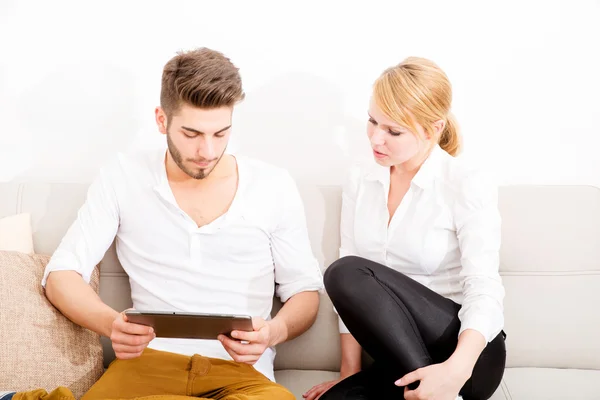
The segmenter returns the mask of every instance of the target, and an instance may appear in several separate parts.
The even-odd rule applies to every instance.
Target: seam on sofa
[[[512,400],[512,395],[511,397],[510,391],[506,382],[504,379],[502,379],[501,384],[502,389],[506,399],[508,400]]]
[[[500,276],[573,276],[596,275],[600,275],[600,270],[585,270],[583,271],[539,271],[535,272],[527,271],[520,271],[500,272]]]
[[[22,209],[22,201],[24,188],[24,184],[22,183],[20,184],[19,184],[17,189],[16,208],[16,214],[20,214]]]

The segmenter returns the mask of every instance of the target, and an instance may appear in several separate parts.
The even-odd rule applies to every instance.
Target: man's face
[[[184,104],[182,104],[179,109],[171,118],[170,122],[166,125],[166,117],[161,108],[157,109],[157,121],[160,131],[167,135],[168,148],[172,158],[178,167],[189,176],[195,179],[204,179],[212,172],[223,155],[227,147],[231,131],[232,107],[224,107],[213,109],[203,109]]]

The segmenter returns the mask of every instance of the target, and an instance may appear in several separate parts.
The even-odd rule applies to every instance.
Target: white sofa
[[[501,257],[501,270],[507,293],[505,302],[508,361],[504,379],[493,400],[600,399],[600,252],[600,190],[594,187],[574,186],[512,186],[500,188],[500,205],[503,221],[503,243]],[[39,253],[52,254],[85,199],[86,186],[77,184],[3,183],[0,187],[0,217],[22,212],[31,212],[33,221],[35,250]],[[316,324],[302,336],[277,348],[276,379],[292,390],[300,400],[304,391],[319,382],[338,376],[340,354],[337,321],[328,298],[324,294]],[[300,188],[305,204],[313,251],[324,268],[336,259],[339,242],[340,187],[301,184]],[[101,297],[118,311],[130,306],[129,283],[111,247],[101,265]],[[105,341],[105,359],[107,363],[115,356]]]

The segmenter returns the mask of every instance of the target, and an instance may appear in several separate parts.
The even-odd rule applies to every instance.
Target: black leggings
[[[460,327],[458,315],[460,305],[436,293],[403,274],[383,265],[356,256],[349,256],[337,260],[326,270],[324,278],[326,290],[344,323],[357,341],[374,360],[372,366],[340,382],[322,396],[320,400],[332,400],[403,399],[404,388],[395,386],[394,382],[406,374],[422,367],[446,361],[456,349]],[[503,331],[488,344],[478,359],[471,377],[459,392],[465,400],[488,400],[500,384],[504,371],[506,354]]]

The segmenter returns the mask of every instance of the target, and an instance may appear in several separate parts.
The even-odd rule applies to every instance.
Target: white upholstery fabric
[[[507,292],[505,304],[508,362],[505,378],[492,400],[600,399],[600,315],[596,308],[600,301],[600,192],[597,188],[580,186],[512,186],[500,188],[500,207],[503,220],[501,271]],[[57,246],[84,200],[87,186],[75,184],[2,183],[0,187],[0,218],[26,211],[32,215],[34,245],[36,252],[50,254]],[[313,385],[337,376],[340,355],[336,316],[327,297],[323,295],[317,322],[306,334],[279,347],[275,364],[277,380],[288,387],[301,399],[301,394]],[[324,269],[336,259],[339,246],[339,217],[341,188],[337,187],[321,187],[299,181],[300,191],[304,199],[311,242],[315,254]],[[101,265],[100,296],[110,305],[120,310],[130,307],[129,284],[111,247]],[[105,358],[107,362],[114,357],[106,341]]]
[[[540,368],[508,368],[506,372],[504,379],[506,386],[507,400],[514,400],[523,399],[532,400],[596,400],[600,398],[600,371],[596,370],[562,369]]]
[[[600,369],[600,314],[597,307],[600,302],[600,214],[600,189],[588,186],[516,186],[503,188],[500,192],[500,207],[503,219],[501,259],[501,271],[506,289],[505,309],[508,356],[508,367],[534,367]]]

